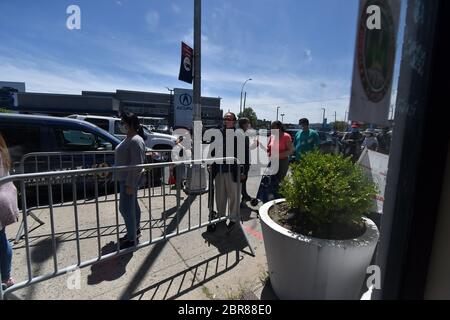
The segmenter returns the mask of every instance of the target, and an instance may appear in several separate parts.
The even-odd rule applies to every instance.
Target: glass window
[[[84,120],[95,125],[104,130],[109,132],[109,120],[105,119],[87,118]]]
[[[92,134],[77,130],[57,130],[55,132],[59,145],[63,151],[89,151],[96,150],[96,140],[94,135]]]
[[[42,151],[41,148],[40,132],[40,128],[36,126],[15,125],[13,126],[6,125],[1,125],[0,130],[4,138],[9,150],[12,162],[20,162],[21,158],[25,155],[29,153]]]
[[[118,120],[114,122],[114,134],[119,135],[127,134],[126,133],[126,131],[124,127],[121,123],[122,122]]]
[[[113,147],[111,143],[100,137],[91,133],[84,132],[80,130],[72,130],[56,129],[55,133],[58,143],[58,144],[62,151],[92,151],[113,150]]]

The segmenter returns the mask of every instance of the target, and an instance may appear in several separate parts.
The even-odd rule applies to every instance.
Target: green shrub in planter
[[[352,163],[351,158],[345,158],[341,155],[326,154],[316,151],[304,156],[299,164],[292,164],[291,169],[291,175],[287,176],[281,185],[280,192],[286,200],[286,206],[276,214],[277,222],[296,232],[317,238],[343,240],[361,235],[365,229],[361,218],[373,209],[376,192],[375,184],[365,175],[361,167]],[[279,213],[284,211],[284,215]]]

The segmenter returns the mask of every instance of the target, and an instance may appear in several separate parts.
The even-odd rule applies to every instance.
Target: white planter
[[[359,300],[362,287],[365,279],[367,268],[370,264],[379,238],[379,232],[375,224],[370,219],[365,219],[366,233],[358,239],[342,241],[323,240],[296,234],[280,226],[271,219],[268,214],[270,208],[274,205],[286,201],[282,199],[267,203],[259,210],[268,265],[271,285],[278,298],[285,300]]]

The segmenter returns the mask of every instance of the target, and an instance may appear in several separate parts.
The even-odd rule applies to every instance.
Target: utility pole
[[[202,132],[201,109],[201,19],[202,15],[201,4],[201,0],[194,0],[194,72],[193,95],[194,113],[193,111],[194,128],[193,143],[192,148],[193,160],[197,160],[201,159],[201,145],[202,141],[201,138]],[[206,177],[201,172],[201,164],[195,164],[188,167],[187,177],[186,193],[191,194],[203,193],[206,188]]]
[[[243,94],[244,88],[247,83],[248,82],[253,80],[254,79],[250,78],[248,79],[244,82],[241,90],[240,99],[240,110],[239,110],[241,114],[243,112],[242,107],[243,103],[242,102],[243,98]]]
[[[245,94],[244,99],[243,112],[245,112],[246,107],[246,103],[247,93],[246,91]]]
[[[201,121],[201,15],[201,0],[194,0],[194,81],[193,88],[194,94],[193,98],[194,110],[194,121]]]

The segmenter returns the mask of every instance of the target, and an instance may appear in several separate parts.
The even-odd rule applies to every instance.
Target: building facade
[[[114,92],[83,91],[81,95],[54,94],[42,93],[28,93],[26,92],[18,93],[18,102],[17,111],[22,113],[45,114],[60,116],[66,116],[74,114],[86,114],[108,116],[119,116],[121,112],[132,112],[141,117],[147,117],[164,118],[167,124],[172,126],[174,117],[173,95],[160,93],[118,90]],[[222,122],[223,111],[220,108],[221,98],[202,97],[202,120],[205,125],[215,125]]]

